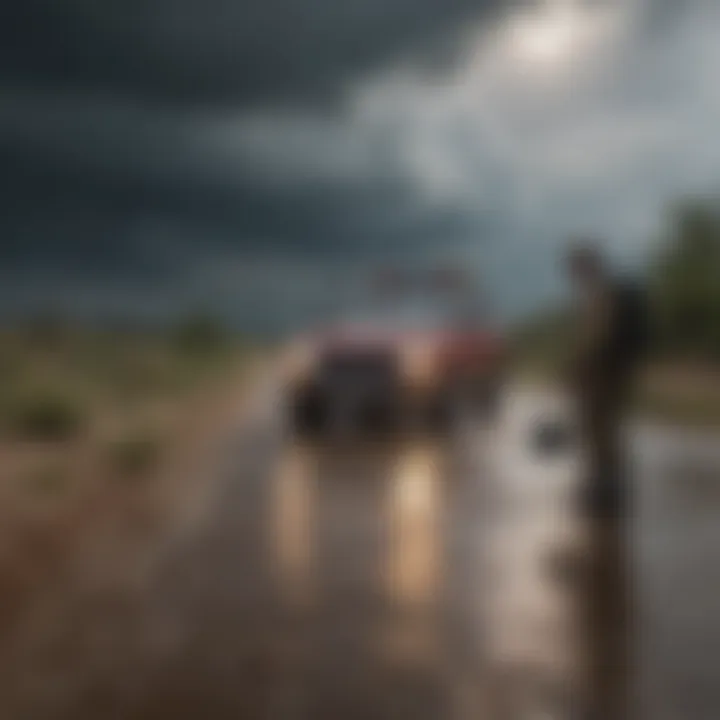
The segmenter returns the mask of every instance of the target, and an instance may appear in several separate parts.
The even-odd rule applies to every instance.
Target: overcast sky
[[[682,194],[716,192],[720,179],[720,82],[720,4],[713,0],[552,0],[529,2],[488,0],[8,0],[0,12],[0,311],[49,306],[88,312],[166,313],[200,305],[222,309],[244,324],[310,317],[324,308],[366,265],[448,256],[479,272],[503,313],[528,312],[556,291],[555,254],[569,232],[590,232],[603,238],[618,262],[642,259],[652,244],[666,202]]]

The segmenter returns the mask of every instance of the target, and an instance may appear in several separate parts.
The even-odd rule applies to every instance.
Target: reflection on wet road
[[[317,498],[317,485],[315,476],[316,464],[312,453],[301,447],[293,447],[282,457],[272,481],[270,506],[269,541],[273,549],[274,566],[280,591],[289,603],[301,605],[309,603],[312,599],[314,556],[316,552],[314,527]]]
[[[644,716],[653,720],[711,720],[720,716],[720,528],[720,444],[714,435],[705,437],[676,432],[645,429],[634,434],[636,456],[641,512],[634,531],[636,582],[639,596],[636,622],[639,639],[640,687]]]
[[[575,457],[534,457],[527,439],[537,415],[554,410],[553,400],[521,394],[509,399],[501,424],[494,429],[469,421],[453,441],[425,440],[364,444],[335,448],[287,443],[272,418],[259,421],[239,438],[203,523],[175,539],[169,551],[135,581],[103,586],[88,581],[88,567],[81,583],[68,583],[52,616],[34,617],[25,642],[4,656],[0,717],[37,720],[236,718],[326,718],[501,719],[500,711],[553,712],[572,690],[579,661],[572,590],[548,572],[552,555],[579,547],[583,529],[570,513],[568,502],[578,470]],[[711,500],[715,479],[696,479],[694,489],[668,476],[677,449],[652,431],[635,437],[642,513],[634,529],[640,604],[637,614],[644,716],[653,720],[710,720],[720,716],[719,674],[713,662],[720,649],[716,607],[720,607],[720,524]],[[706,500],[692,502],[698,491]]]
[[[401,455],[394,469],[387,500],[390,531],[388,541],[386,575],[388,591],[393,602],[410,613],[432,607],[441,582],[440,531],[440,518],[442,511],[442,503],[439,455],[430,448],[419,447]]]
[[[444,596],[443,485],[450,481],[444,459],[446,451],[437,444],[424,442],[401,447],[390,445],[361,446],[335,451],[326,448],[288,447],[271,479],[270,511],[272,560],[281,606],[293,612],[295,637],[288,642],[298,648],[300,634],[307,638],[303,667],[295,666],[295,701],[288,709],[290,716],[333,717],[355,713],[363,717],[394,716],[445,717],[449,695],[442,667],[449,639],[442,623],[452,599]]]

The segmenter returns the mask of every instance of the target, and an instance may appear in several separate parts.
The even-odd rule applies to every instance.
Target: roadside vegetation
[[[71,485],[73,478],[64,478],[63,483],[37,480],[62,474],[51,468],[83,465],[63,458],[93,455],[92,472],[99,477],[146,477],[160,461],[166,447],[172,444],[174,427],[189,413],[193,399],[237,380],[257,355],[250,345],[228,331],[212,317],[197,314],[166,330],[83,327],[47,317],[0,329],[0,479],[15,475],[33,480],[27,485],[37,487]],[[65,469],[63,477],[73,472]]]
[[[38,598],[42,597],[79,557],[111,563],[121,548],[134,548],[130,539],[179,517],[188,522],[197,497],[203,497],[209,478],[217,472],[218,446],[232,431],[253,374],[266,351],[235,336],[210,316],[198,314],[171,327],[151,330],[116,323],[98,327],[82,326],[47,317],[0,328],[0,548],[1,626],[8,627]]]
[[[644,278],[650,303],[652,326],[652,341],[645,370],[636,396],[636,408],[639,413],[667,421],[704,426],[720,426],[720,205],[714,201],[683,201],[668,211],[663,235],[658,241],[656,254],[650,261]],[[566,308],[554,308],[536,315],[515,330],[515,359],[519,373],[530,380],[546,382],[556,379],[568,348],[572,342],[572,319]]]

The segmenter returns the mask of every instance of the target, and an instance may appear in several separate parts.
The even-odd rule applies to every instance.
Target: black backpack
[[[650,342],[650,323],[648,307],[644,289],[634,282],[624,281],[617,284],[614,294],[614,316],[612,324],[610,347],[610,360],[625,365],[633,365],[642,360],[646,353]]]

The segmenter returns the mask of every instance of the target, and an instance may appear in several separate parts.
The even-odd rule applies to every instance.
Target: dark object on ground
[[[534,433],[533,442],[535,451],[544,455],[549,455],[562,453],[567,451],[576,445],[576,430],[569,421],[563,418],[550,418],[540,421],[534,429]]]

